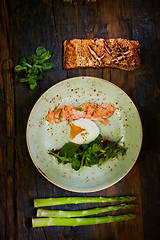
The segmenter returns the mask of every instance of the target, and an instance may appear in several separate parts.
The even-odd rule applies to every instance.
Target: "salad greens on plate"
[[[83,166],[86,166],[91,167],[92,165],[96,165],[100,166],[101,165],[105,162],[112,158],[118,158],[119,155],[125,155],[127,149],[119,144],[121,138],[114,142],[115,141],[104,140],[100,134],[96,139],[88,144],[83,144],[81,145],[70,142],[66,143],[62,148],[58,150],[54,150],[54,149],[48,151],[49,154],[53,155],[57,159],[59,163],[65,164],[67,163],[71,163],[72,168],[77,171]]]

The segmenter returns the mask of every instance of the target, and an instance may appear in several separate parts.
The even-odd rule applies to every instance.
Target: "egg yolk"
[[[70,133],[72,138],[73,138],[80,133],[86,129],[84,129],[72,123]]]

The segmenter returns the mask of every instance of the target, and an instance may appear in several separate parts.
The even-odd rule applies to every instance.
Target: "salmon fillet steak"
[[[134,70],[140,66],[140,45],[138,41],[118,38],[116,39],[103,39],[73,39],[64,41],[64,48],[63,65],[65,69],[79,68],[86,67],[94,67],[92,68],[107,67],[116,68],[128,71]]]
[[[45,119],[52,124],[67,120],[67,121],[71,121],[76,120],[82,118],[88,119],[101,122],[104,124],[108,124],[108,118],[110,118],[112,116],[116,109],[113,105],[103,103],[99,105],[95,103],[91,103],[87,102],[77,107],[73,107],[73,105],[63,105],[65,106],[60,105],[53,110],[49,109],[48,113]]]

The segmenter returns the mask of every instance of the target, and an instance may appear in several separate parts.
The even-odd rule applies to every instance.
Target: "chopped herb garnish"
[[[85,111],[84,110],[82,107],[80,107],[78,108],[77,109],[77,110],[81,111]]]
[[[105,110],[106,110],[106,107],[101,107]]]
[[[81,136],[85,136],[88,135],[88,132],[83,132],[82,131]]]
[[[57,110],[58,114],[60,111],[59,107]]]
[[[59,117],[61,119],[64,117],[60,114]]]

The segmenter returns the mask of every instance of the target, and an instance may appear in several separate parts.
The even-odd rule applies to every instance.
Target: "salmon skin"
[[[118,38],[116,39],[110,39],[106,40],[101,38],[99,39],[73,39],[64,41],[64,50],[63,63],[64,69],[80,68],[85,67],[94,67],[92,68],[107,67],[116,68],[128,71],[134,70],[140,66],[140,45],[138,41]]]
[[[53,124],[56,123],[67,120],[67,121],[71,121],[76,120],[82,118],[98,121],[102,122],[104,124],[108,124],[108,118],[111,117],[116,109],[113,105],[103,103],[99,105],[95,103],[91,103],[87,102],[77,107],[73,107],[73,105],[64,106],[60,105],[53,110],[49,109],[48,113],[46,117],[46,120]]]

